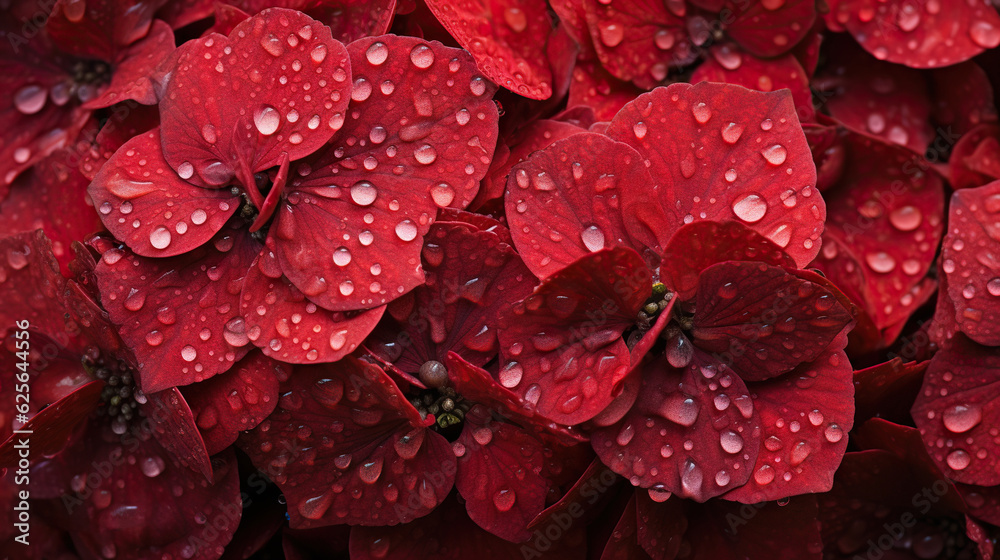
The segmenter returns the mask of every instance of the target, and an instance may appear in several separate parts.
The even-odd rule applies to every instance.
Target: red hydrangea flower
[[[789,96],[753,93],[733,85],[676,85],[641,96],[616,115],[605,136],[585,132],[557,142],[515,167],[508,186],[507,211],[515,241],[530,268],[544,280],[534,293],[500,318],[503,363],[497,379],[536,407],[538,414],[569,425],[592,419],[597,428],[591,439],[602,460],[634,484],[660,493],[675,492],[701,501],[720,494],[742,501],[777,498],[827,488],[847,442],[843,437],[853,421],[849,364],[842,350],[853,322],[846,299],[819,275],[794,269],[815,255],[824,204],[815,189],[815,171]],[[661,335],[666,341],[665,356],[642,362]],[[663,283],[650,289],[654,276]]]
[[[424,281],[419,260],[420,242],[441,206],[463,207],[472,201],[495,146],[497,111],[489,97],[493,89],[463,52],[412,38],[386,36],[356,41],[346,48],[331,38],[329,29],[297,12],[272,8],[238,25],[228,38],[215,34],[186,44],[179,50],[165,84],[160,128],[123,144],[95,178],[89,190],[107,228],[126,243],[129,250],[108,254],[96,271],[108,309],[139,357],[143,386],[151,390],[198,381],[226,370],[254,344],[271,357],[295,363],[337,360],[354,349],[374,326],[387,303]]]
[[[523,403],[475,365],[494,361],[497,349],[495,315],[508,298],[522,298],[535,281],[510,247],[507,231],[495,221],[467,214],[451,214],[433,226],[423,253],[428,283],[393,304],[395,318],[376,331],[372,345],[380,358],[392,361],[397,383],[377,367],[352,358],[339,369],[301,368],[284,388],[280,408],[265,424],[244,438],[242,445],[261,468],[274,467],[273,476],[288,498],[294,527],[334,524],[391,525],[421,517],[434,509],[454,486],[463,497],[471,520],[489,532],[517,543],[531,537],[525,526],[544,509],[548,495],[566,466],[559,463],[569,457],[559,453],[554,460],[548,446],[560,440],[537,432],[547,429],[559,435],[563,430],[538,422],[523,410]],[[318,453],[310,447],[315,439],[331,441]],[[303,468],[313,473],[314,482],[302,487]]]
[[[2,238],[0,248],[5,255],[3,293],[9,304],[2,315],[6,325],[29,320],[30,351],[26,375],[32,411],[28,424],[4,423],[30,432],[31,496],[35,509],[48,522],[68,532],[79,552],[90,557],[144,558],[163,555],[202,559],[217,558],[216,548],[227,543],[240,520],[241,510],[235,457],[230,449],[210,460],[187,405],[176,389],[147,396],[134,385],[135,360],[99,307],[81,285],[63,280],[46,238],[40,232]],[[9,469],[17,460],[17,433],[0,445],[0,465]],[[15,363],[17,348],[14,329],[6,329],[2,354],[5,363]],[[14,386],[16,369],[5,368],[3,386]]]
[[[902,0],[875,1],[871,0],[836,0],[830,3],[830,10],[825,16],[828,26],[835,31],[848,30],[864,48],[878,59],[916,68],[936,68],[948,66],[964,61],[986,50],[1000,45],[1000,16],[989,2],[970,2],[954,4],[933,0],[918,5]]]
[[[152,16],[163,1],[125,0],[99,0],[87,2],[55,1],[42,29],[26,36],[20,18],[34,18],[37,5],[28,3],[18,4],[4,9],[0,36],[9,46],[0,57],[0,79],[7,94],[3,98],[2,127],[12,132],[0,141],[0,182],[10,184],[18,174],[59,148],[73,141],[93,111],[127,100],[149,105],[158,102],[155,87],[157,66],[174,50],[174,36],[169,26]]]

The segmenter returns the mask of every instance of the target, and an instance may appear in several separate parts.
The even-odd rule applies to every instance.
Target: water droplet
[[[946,461],[949,467],[955,470],[963,470],[968,467],[971,461],[970,455],[965,450],[955,450],[948,454]]]
[[[712,115],[712,111],[705,102],[698,102],[692,108],[692,113],[697,122],[701,124],[707,123],[710,119]]]
[[[515,388],[520,382],[523,375],[523,368],[519,362],[509,362],[499,373],[499,379],[502,385],[507,388]]]
[[[742,220],[748,223],[754,223],[761,220],[767,211],[767,204],[758,194],[746,194],[733,202],[732,207],[733,213]]]
[[[594,252],[599,251],[605,247],[605,237],[603,232],[597,225],[590,225],[581,232],[581,238],[584,244],[589,251]]]
[[[525,30],[527,26],[527,17],[523,10],[515,7],[509,7],[504,12],[504,19],[507,24],[515,33],[519,33]]]
[[[607,47],[612,48],[620,44],[624,38],[624,28],[616,23],[604,22],[599,25],[599,33],[601,42]]]
[[[432,163],[436,160],[436,152],[433,147],[425,143],[414,151],[414,157],[420,164],[428,165]]]
[[[733,122],[730,123],[722,128],[721,134],[724,141],[729,144],[735,144],[739,139],[743,131],[743,126]]]
[[[421,44],[414,47],[410,52],[410,60],[417,68],[424,69],[429,68],[433,63],[435,58],[433,50],[428,45]]]
[[[1000,31],[990,23],[983,21],[977,21],[972,24],[969,29],[970,38],[979,46],[983,48],[990,49],[997,47],[1000,43]]]
[[[662,50],[669,50],[675,45],[675,37],[669,30],[661,29],[654,34],[654,42],[657,47]]]
[[[431,188],[431,195],[432,199],[436,205],[442,208],[446,207],[454,201],[455,195],[454,189],[447,183],[439,183]]]
[[[350,192],[352,200],[357,204],[361,206],[367,206],[373,203],[377,196],[377,190],[372,184],[367,181],[359,181],[352,186]]]
[[[681,485],[686,494],[693,496],[697,496],[701,495],[701,488],[703,481],[703,474],[701,470],[691,459],[687,459],[681,473]]]
[[[921,224],[922,218],[921,210],[913,206],[907,205],[894,210],[889,214],[890,222],[893,226],[901,231],[911,231],[917,228]]]
[[[647,128],[646,124],[640,121],[633,125],[633,130],[634,134],[637,139],[642,140],[646,136],[647,132]]]
[[[161,226],[152,231],[149,236],[150,244],[157,249],[165,249],[171,242],[171,235],[168,229]]]
[[[754,479],[757,484],[764,486],[772,482],[775,476],[774,469],[769,465],[762,465],[754,474]]]
[[[743,449],[744,441],[735,431],[727,430],[720,435],[720,443],[724,451],[730,454],[734,454],[738,453]]]
[[[254,124],[261,135],[268,136],[275,133],[280,123],[280,115],[277,110],[270,106],[265,105],[257,109],[254,114]]]
[[[836,424],[830,424],[824,432],[824,436],[827,441],[831,443],[836,443],[840,441],[843,437],[843,429]]]
[[[414,240],[417,236],[418,231],[416,226],[411,220],[403,220],[396,225],[395,232],[398,238],[407,242]]]
[[[375,42],[366,50],[366,57],[369,63],[376,66],[383,64],[387,59],[389,52],[388,46],[381,42]]]
[[[183,347],[181,352],[181,356],[186,362],[190,362],[194,361],[197,357],[197,351],[192,345],[187,345]]]
[[[982,412],[980,407],[975,405],[955,405],[945,410],[942,415],[942,419],[945,427],[950,431],[954,433],[963,433],[970,430],[980,423],[982,419]]]
[[[165,467],[165,463],[162,458],[155,456],[150,456],[141,461],[140,467],[144,475],[152,479],[162,473]]]
[[[876,272],[883,273],[889,273],[894,269],[896,263],[894,258],[884,251],[872,253],[866,254],[866,262],[870,268]]]
[[[17,110],[25,115],[29,115],[37,113],[44,107],[47,97],[47,93],[45,89],[36,85],[30,85],[20,88],[14,95],[14,105]]]
[[[499,511],[504,512],[509,511],[514,505],[516,498],[515,490],[510,489],[501,489],[494,494],[493,499],[494,504]]]
[[[778,166],[785,162],[787,155],[787,151],[785,147],[779,144],[775,144],[761,152],[762,156],[772,165]]]

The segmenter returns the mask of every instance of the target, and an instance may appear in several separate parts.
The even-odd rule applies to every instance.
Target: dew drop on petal
[[[268,136],[275,133],[280,123],[280,115],[277,110],[270,106],[265,105],[254,112],[254,123],[259,133],[265,136]]]
[[[958,471],[963,470],[968,467],[971,462],[971,457],[965,450],[955,450],[947,455],[946,460],[947,465],[951,468]]]
[[[153,230],[149,235],[150,243],[155,249],[164,249],[170,245],[171,241],[171,235],[168,229],[162,226]]]
[[[733,213],[740,219],[748,223],[754,223],[761,220],[767,212],[767,204],[758,194],[746,194],[733,202],[732,207]]]
[[[605,237],[603,232],[597,225],[592,225],[585,228],[581,233],[581,238],[585,246],[589,251],[594,252],[599,251],[605,247]]]
[[[953,433],[963,433],[969,431],[981,422],[982,418],[982,412],[980,407],[975,405],[954,405],[945,410],[942,415],[942,420],[946,428]]]
[[[416,225],[411,220],[403,220],[396,225],[395,230],[397,237],[403,241],[409,242],[415,239],[418,233]]]

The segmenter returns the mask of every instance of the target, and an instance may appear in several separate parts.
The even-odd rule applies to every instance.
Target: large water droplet
[[[624,38],[624,28],[618,24],[610,22],[604,22],[599,24],[599,34],[601,42],[606,46],[612,48],[620,44]]]
[[[420,44],[413,48],[410,53],[410,60],[417,68],[424,69],[429,68],[433,63],[435,58],[433,50],[427,45]]]
[[[911,205],[907,205],[896,209],[891,212],[889,218],[892,225],[901,231],[911,231],[919,227],[922,220],[922,215],[919,209]]]
[[[171,242],[171,235],[168,229],[162,226],[153,230],[149,235],[150,243],[155,249],[165,249]]]
[[[497,509],[502,512],[509,511],[513,506],[516,499],[516,495],[514,489],[501,489],[494,494],[493,499],[494,504]]]
[[[970,430],[981,422],[982,418],[982,412],[980,407],[975,405],[956,405],[950,407],[943,412],[942,419],[945,427],[950,431],[954,433],[963,433]]]
[[[768,207],[766,202],[757,194],[746,194],[734,201],[732,205],[733,213],[742,220],[748,223],[754,223],[761,220],[767,211]]]
[[[590,225],[581,232],[581,238],[584,244],[589,251],[594,252],[599,251],[605,247],[605,237],[603,232],[597,225]]]
[[[28,115],[36,113],[42,109],[46,102],[47,97],[47,93],[45,89],[36,85],[29,85],[21,88],[14,94],[14,105],[17,110],[22,113]]]
[[[777,144],[765,149],[761,152],[762,156],[767,160],[769,164],[777,166],[785,162],[787,155],[787,151],[785,147],[779,144]]]
[[[1000,45],[1000,31],[990,23],[983,21],[978,21],[971,24],[969,29],[969,33],[971,40],[981,47],[988,49],[992,49]]]
[[[971,457],[965,450],[955,450],[948,454],[946,461],[949,467],[958,471],[963,470],[968,467],[971,462]]]
[[[409,242],[415,239],[418,233],[416,225],[411,220],[403,220],[396,225],[395,230],[397,237],[403,241]]]
[[[256,127],[260,134],[267,136],[275,133],[280,123],[280,113],[271,106],[265,105],[256,110],[254,114],[254,122]]]
[[[883,251],[871,253],[866,254],[866,262],[870,268],[876,272],[883,273],[890,273],[895,267],[895,259],[887,253]]]
[[[367,206],[373,203],[377,196],[377,190],[372,184],[367,181],[359,181],[352,186],[350,192],[352,200],[357,204],[361,206]]]

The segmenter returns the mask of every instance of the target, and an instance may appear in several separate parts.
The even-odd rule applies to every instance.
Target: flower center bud
[[[435,416],[435,424],[432,428],[448,437],[452,434],[457,438],[458,433],[451,429],[460,425],[473,403],[465,399],[456,392],[454,388],[448,386],[449,380],[446,366],[440,362],[431,359],[420,366],[418,374],[421,381],[426,385],[428,389],[417,390],[410,396],[410,401],[424,419],[429,414]]]
[[[102,391],[98,408],[98,414],[110,418],[112,431],[120,435],[126,433],[129,423],[134,419],[144,417],[140,405],[146,403],[146,397],[135,382],[132,368],[124,361],[109,357],[98,352],[90,351],[82,360],[85,368],[96,378],[103,380],[106,384]]]

